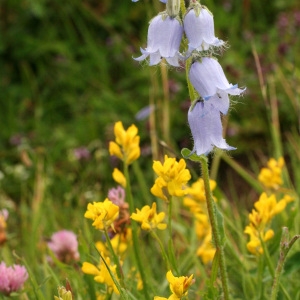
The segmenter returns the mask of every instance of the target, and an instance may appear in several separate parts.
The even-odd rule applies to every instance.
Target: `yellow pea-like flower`
[[[130,164],[134,161],[139,158],[140,154],[140,146],[139,148],[140,137],[136,134],[138,134],[138,130],[136,126],[132,124],[126,131],[124,128],[122,122],[118,121],[120,122],[116,122],[114,127],[115,141],[111,141],[109,144],[109,149],[110,155],[114,155],[121,159],[126,165]]]
[[[141,223],[141,228],[144,230],[152,230],[156,228],[162,230],[164,230],[167,226],[167,224],[163,223],[163,219],[165,218],[165,213],[161,212],[157,214],[156,209],[156,204],[154,201],[151,208],[147,205],[142,208],[140,211],[138,208],[136,213],[132,213],[131,218],[132,219],[140,223]]]
[[[97,202],[89,203],[87,209],[87,210],[84,216],[86,218],[91,219],[94,221],[92,225],[96,228],[100,230],[108,229],[109,226],[113,226],[113,222],[118,218],[119,214],[119,207],[111,202],[110,200],[106,198],[104,202]]]

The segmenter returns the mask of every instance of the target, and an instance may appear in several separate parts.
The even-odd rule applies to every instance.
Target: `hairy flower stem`
[[[204,183],[206,199],[207,206],[210,222],[212,229],[212,233],[216,249],[218,253],[219,257],[219,266],[223,291],[223,296],[225,300],[231,299],[229,297],[228,277],[226,269],[225,260],[224,249],[221,241],[215,209],[215,204],[211,192],[210,186],[208,166],[207,158],[203,155],[199,157],[202,169],[202,175]]]
[[[162,119],[162,131],[164,140],[169,146],[170,144],[170,100],[169,91],[168,74],[168,70],[165,61],[162,61],[164,62],[160,64],[162,78],[163,96],[163,104],[162,102],[163,107],[162,114],[163,114]]]
[[[280,255],[277,266],[275,271],[273,284],[271,294],[271,300],[276,300],[280,283],[280,278],[286,257],[289,251],[293,245],[300,237],[300,235],[296,235],[289,241],[288,242],[289,236],[288,227],[283,227],[282,235],[280,245]]]
[[[143,289],[144,295],[146,300],[150,300],[151,299],[148,293],[149,289],[148,285],[147,278],[142,260],[139,246],[138,231],[137,223],[135,222],[131,222],[132,234],[133,245],[135,257],[137,264],[143,283]],[[126,178],[127,183],[126,186],[126,197],[129,204],[130,215],[134,212],[135,208],[134,206],[132,194],[131,189],[130,179],[128,170],[128,166],[124,163],[124,174]]]

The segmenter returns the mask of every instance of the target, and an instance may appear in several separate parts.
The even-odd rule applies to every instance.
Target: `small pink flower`
[[[72,231],[65,230],[61,230],[53,234],[50,241],[48,242],[48,246],[53,253],[54,253],[58,260],[59,260],[66,263],[79,260],[78,244],[77,237]]]
[[[116,205],[120,207],[124,204],[125,198],[125,189],[120,186],[116,187],[118,188],[113,188],[109,190],[108,195],[108,199],[111,201]]]
[[[24,282],[28,279],[28,275],[27,271],[25,267],[20,265],[15,265],[8,267],[6,266],[5,262],[1,262],[0,265],[0,292],[7,296],[11,293],[17,291],[22,288]]]

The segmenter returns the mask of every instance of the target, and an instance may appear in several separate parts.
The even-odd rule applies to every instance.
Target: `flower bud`
[[[174,17],[178,16],[180,9],[180,0],[168,0],[166,4],[166,8],[168,15],[172,18],[176,18]]]

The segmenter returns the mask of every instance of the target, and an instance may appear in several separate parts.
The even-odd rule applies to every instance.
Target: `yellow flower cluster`
[[[189,277],[184,276],[176,277],[172,274],[171,270],[167,272],[166,276],[169,283],[170,289],[172,293],[172,295],[168,298],[157,296],[154,297],[154,300],[179,300],[188,295],[188,290],[190,286],[194,283],[193,274]]]
[[[195,182],[187,189],[187,194],[185,198],[184,196],[183,203],[188,208],[195,217],[195,222],[196,234],[200,242],[200,245],[197,251],[197,254],[201,259],[204,264],[210,263],[212,261],[215,254],[215,249],[212,244],[212,237],[211,228],[207,211],[205,191],[204,187],[204,183],[202,177]],[[210,188],[212,192],[216,187],[216,182],[210,179]]]
[[[159,212],[161,213],[157,214],[156,209],[156,204],[154,201],[151,208],[147,205],[142,208],[141,210],[137,209],[137,213],[132,213],[131,218],[132,219],[140,223],[141,223],[141,228],[148,231],[152,230],[156,228],[163,230],[167,227],[167,224],[163,223],[162,223],[165,216],[165,212]]]
[[[87,207],[87,210],[84,215],[85,218],[91,219],[94,221],[92,225],[97,229],[102,230],[107,230],[111,225],[113,228],[113,222],[118,218],[119,214],[119,207],[111,202],[107,197],[104,202],[93,202],[93,204],[89,203]]]
[[[262,193],[258,201],[254,205],[255,209],[249,214],[249,218],[250,224],[245,228],[244,232],[250,236],[250,240],[247,244],[247,248],[251,253],[255,255],[259,255],[263,253],[263,249],[261,243],[262,241],[265,242],[271,239],[274,235],[274,231],[269,228],[272,219],[276,215],[283,211],[288,203],[294,199],[286,195],[281,200],[277,202],[276,198],[274,194],[268,197],[266,193]]]
[[[116,269],[117,267],[116,265],[112,265],[109,257],[105,257],[105,261],[107,265],[109,268],[110,272],[109,272],[106,266],[103,262],[96,266],[90,263],[86,262],[84,262],[82,266],[82,270],[85,274],[94,275],[94,280],[97,282],[106,284],[108,291],[107,291],[110,295],[113,291],[118,294],[119,294],[119,292],[111,276],[110,271],[114,276],[116,279],[117,277]],[[102,252],[102,257],[104,257],[104,255]]]
[[[280,157],[277,162],[274,158],[270,159],[267,164],[267,168],[262,168],[258,176],[258,180],[267,188],[278,189],[283,183],[281,173],[282,175],[282,170],[284,166],[284,161],[283,157]]]
[[[114,155],[121,159],[126,165],[130,165],[134,161],[139,158],[140,154],[140,146],[139,148],[140,137],[137,135],[138,131],[137,127],[135,125],[131,125],[127,130],[124,130],[123,124],[119,121],[120,122],[116,122],[114,127],[115,141],[111,141],[109,144],[109,149],[110,155]]]
[[[153,169],[159,177],[155,181],[154,185],[151,189],[151,193],[157,197],[167,201],[169,196],[176,196],[180,197],[186,195],[185,187],[186,183],[190,180],[191,176],[189,170],[185,168],[187,167],[185,162],[182,158],[178,163],[175,158],[170,158],[165,154],[163,165],[160,161],[154,161],[153,165]]]

